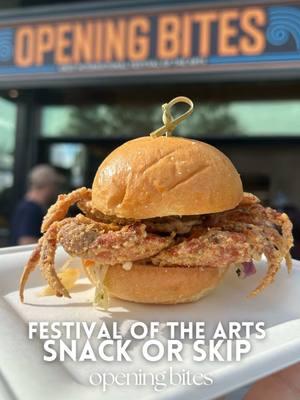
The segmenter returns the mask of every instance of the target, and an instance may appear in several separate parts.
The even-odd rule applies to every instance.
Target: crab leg
[[[19,287],[19,296],[22,303],[24,302],[24,289],[29,277],[30,273],[33,272],[39,262],[41,271],[45,278],[48,282],[50,287],[56,291],[57,296],[71,297],[68,292],[61,283],[55,271],[54,264],[55,253],[57,242],[57,234],[61,227],[73,221],[73,218],[68,218],[61,221],[52,223],[50,227],[39,241],[37,246],[33,251],[23,271]],[[82,224],[86,224],[92,227],[95,225],[100,230],[107,232],[111,230],[118,230],[119,228],[112,224],[108,225],[103,223],[98,223],[93,221],[82,215],[78,215],[75,219],[80,221]]]
[[[293,226],[286,213],[280,213],[270,208],[266,208],[266,214],[272,223],[281,228],[282,232],[282,236],[286,238],[286,242],[285,240],[286,245],[284,249],[285,253],[285,259],[288,271],[290,274],[292,267],[292,260],[289,252],[291,247],[293,246],[293,239],[292,230]]]
[[[69,193],[70,194],[65,194],[59,195],[57,201],[49,209],[43,221],[42,227],[41,229],[42,233],[46,232],[53,222],[62,220],[66,215],[68,211],[71,206],[79,201],[90,200],[91,198],[91,189],[87,189],[86,187],[82,187]]]
[[[43,240],[41,251],[41,262],[40,267],[41,271],[48,283],[51,288],[56,291],[56,296],[62,297],[63,296],[67,297],[71,297],[66,288],[62,284],[56,273],[54,263],[56,247],[57,243],[58,223],[54,222],[47,231],[44,235]]]
[[[37,246],[33,251],[27,263],[24,268],[23,273],[20,280],[19,290],[19,294],[20,300],[23,304],[24,300],[24,289],[27,282],[30,274],[33,272],[37,265],[40,259],[41,247],[42,247],[43,239],[42,237],[39,241]]]
[[[271,256],[267,257],[268,263],[268,269],[267,274],[262,281],[255,289],[251,291],[249,297],[254,297],[273,282],[277,273],[279,272],[280,266],[280,258],[279,260],[275,258],[274,261]]]

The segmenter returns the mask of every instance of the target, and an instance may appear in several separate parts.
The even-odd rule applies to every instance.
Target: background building
[[[267,202],[288,210],[298,230],[298,208],[300,204],[300,187],[298,183],[300,139],[300,1],[243,1],[113,1],[84,2],[60,1],[1,1],[0,12],[0,208],[1,241],[4,245],[8,236],[8,222],[13,205],[24,194],[26,173],[34,164],[48,162],[65,172],[72,187],[91,184],[95,172],[102,159],[116,146],[128,139],[147,134],[161,125],[161,104],[183,94],[194,100],[195,108],[193,115],[178,128],[174,134],[203,139],[224,151],[232,160],[240,172],[244,181],[245,189],[257,193]]]

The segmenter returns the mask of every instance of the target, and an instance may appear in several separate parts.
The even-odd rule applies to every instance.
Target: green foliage
[[[68,136],[82,136],[86,138],[99,137],[134,137],[147,135],[161,125],[161,108],[157,106],[116,106],[100,105],[102,106],[92,106],[77,108],[73,108],[70,113],[68,122],[66,127],[62,133]],[[205,105],[197,105],[192,115],[178,127],[175,134],[179,135],[196,137],[201,136],[229,136],[241,134],[241,129],[236,120],[231,114],[228,106],[221,104],[207,104]]]

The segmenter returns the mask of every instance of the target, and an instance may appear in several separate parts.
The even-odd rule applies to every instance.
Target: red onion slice
[[[238,277],[242,279],[246,278],[256,273],[256,269],[254,264],[253,261],[248,261],[250,262],[244,262],[240,265],[242,266],[236,270]]]

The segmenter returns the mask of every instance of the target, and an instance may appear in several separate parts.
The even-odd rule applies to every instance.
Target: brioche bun
[[[221,152],[214,147],[202,142],[178,137],[169,137],[163,136],[155,138],[148,136],[129,141],[116,149],[106,158],[100,166],[95,177],[92,188],[92,202],[94,207],[105,214],[125,218],[143,219],[175,215],[192,215],[213,213],[235,208],[241,200],[243,195],[243,189],[239,174],[229,159]]]
[[[111,296],[132,302],[158,304],[172,304],[193,302],[198,300],[212,291],[219,283],[226,269],[216,268],[188,267],[161,267],[148,264],[146,265],[141,262],[135,262],[129,271],[124,269],[121,264],[110,266],[107,271],[103,283]],[[96,266],[85,268],[87,275],[94,285],[92,276],[95,275],[88,272],[89,268],[100,268]]]

